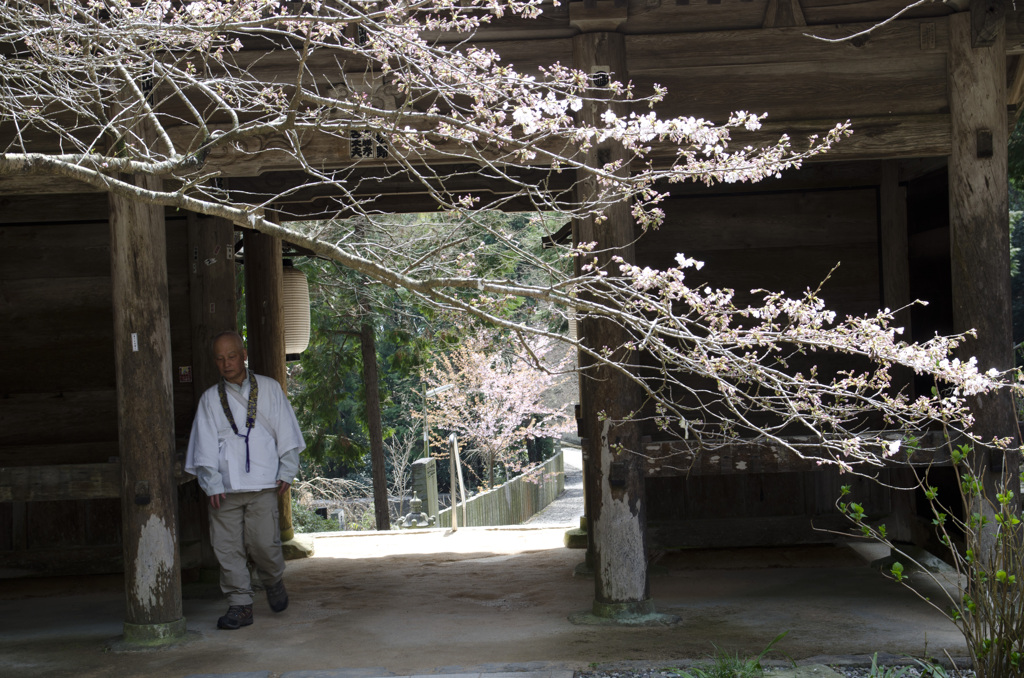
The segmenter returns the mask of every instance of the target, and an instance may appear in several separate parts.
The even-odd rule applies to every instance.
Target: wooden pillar
[[[197,403],[206,389],[216,384],[220,376],[213,356],[212,341],[219,332],[237,329],[236,301],[236,275],[234,253],[234,225],[228,220],[189,212],[187,216],[188,254],[188,267],[192,352],[192,380],[194,396]],[[201,520],[197,530],[201,536],[201,568],[215,570],[220,568],[210,543],[208,521],[209,502],[199,501],[198,514]],[[195,567],[184,561],[183,568]]]
[[[912,341],[910,298],[909,247],[907,224],[907,190],[899,185],[899,160],[882,161],[879,183],[880,246],[881,258],[883,305],[894,311],[894,324],[903,329],[902,340]],[[891,540],[900,543],[922,543],[926,537],[917,527],[915,494],[916,476],[912,470],[904,468],[889,471],[888,484],[903,490],[892,490],[892,518],[889,522]],[[913,398],[913,371],[908,368],[894,368],[892,374],[892,391],[904,391],[908,398]]]
[[[882,161],[879,191],[883,298],[884,306],[893,310],[896,324],[904,329],[902,339],[911,341],[911,329],[909,257],[909,249],[907,225],[907,188],[899,186],[899,162],[894,160]],[[910,372],[901,375],[901,387],[909,382]]]
[[[587,523],[589,539],[588,559],[594,571],[595,595],[593,616],[623,619],[655,614],[648,580],[646,545],[646,506],[638,413],[641,402],[640,389],[628,377],[611,368],[598,366],[583,353],[579,361],[585,371],[581,376],[581,431],[584,445]],[[599,264],[612,276],[618,275],[618,264],[611,262],[616,255],[628,262],[634,262],[634,224],[628,203],[623,202],[607,208],[600,223],[592,217],[574,223],[575,242],[597,242]],[[598,30],[574,36],[573,47],[574,66],[592,74],[608,73],[614,80],[627,81],[624,35]],[[609,348],[611,359],[629,363],[634,358],[623,347],[629,335],[613,322],[584,318],[580,322],[580,338],[585,346],[598,351]],[[605,144],[588,151],[587,164],[595,168],[624,157],[620,145]],[[586,122],[595,123],[610,104],[598,102],[585,104],[580,114]],[[595,194],[595,178],[581,171],[577,191],[582,200]],[[612,106],[620,116],[626,112],[620,103]]]
[[[192,374],[194,394],[197,402],[206,389],[216,384],[219,378],[219,372],[214,360],[212,346],[213,339],[219,332],[237,329],[236,311],[234,243],[234,226],[229,220],[191,213],[187,215],[188,236],[190,313],[192,326]]]
[[[985,3],[972,3],[973,11],[949,16],[950,42],[948,68],[952,142],[949,164],[949,189],[954,331],[976,330],[978,335],[963,345],[963,356],[976,356],[981,369],[1007,369],[1013,366],[1008,218],[1007,140],[1005,28],[1000,17],[994,25],[985,22],[986,15],[971,16],[985,11]],[[971,402],[975,417],[974,432],[982,438],[1017,435],[1012,401],[1008,394],[977,397]],[[993,452],[991,459],[981,455],[979,466],[986,471],[986,490],[991,492],[1001,472],[1016,476],[1016,458]]]
[[[282,244],[280,239],[254,231],[246,231],[244,237],[244,259],[245,267],[247,348],[250,368],[256,373],[276,379],[287,393],[283,300],[283,275]],[[290,491],[279,497],[279,508],[281,539],[287,541],[294,538]]]
[[[172,641],[185,636],[186,626],[182,611],[177,525],[177,488],[173,475],[175,452],[170,329],[168,303],[165,226],[163,209],[110,194],[111,265],[114,319],[114,342],[119,420],[119,450],[122,473],[122,526],[127,606],[124,633],[126,641],[149,644]],[[152,179],[139,177],[135,183],[153,190]]]

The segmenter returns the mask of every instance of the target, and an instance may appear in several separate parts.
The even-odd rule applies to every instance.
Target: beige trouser
[[[255,563],[258,576],[265,586],[278,582],[283,577],[285,566],[280,538],[277,497],[275,488],[260,491],[229,493],[222,500],[219,508],[209,508],[211,542],[220,566],[220,583],[230,605],[248,605],[253,603],[253,596],[250,573],[247,564],[247,556]]]

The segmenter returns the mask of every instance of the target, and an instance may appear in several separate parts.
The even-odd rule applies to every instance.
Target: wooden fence
[[[527,476],[520,476],[498,487],[472,497],[466,503],[465,522],[463,518],[463,503],[458,506],[458,527],[495,526],[520,524],[550,504],[564,489],[564,459],[560,451]],[[436,527],[451,527],[451,508],[440,511]]]

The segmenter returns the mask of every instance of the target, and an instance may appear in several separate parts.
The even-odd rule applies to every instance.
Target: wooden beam
[[[825,544],[849,541],[844,534],[850,531],[850,520],[840,515],[813,516],[778,516],[764,517],[755,515],[738,518],[703,519],[686,519],[671,523],[663,522],[651,523],[649,531],[651,548],[662,550],[744,548],[748,547],[811,544]]]
[[[0,468],[0,502],[13,501],[46,501],[113,498],[121,497],[121,467],[119,463],[108,463],[65,464],[48,466],[28,466]]]
[[[192,353],[191,376],[196,403],[205,390],[217,382],[219,373],[213,358],[212,346],[213,336],[222,331],[236,329],[235,263],[234,253],[235,237],[233,225],[225,219],[189,213],[187,217],[188,241],[188,268]]]
[[[626,46],[632,75],[655,68],[743,65],[763,65],[805,62],[865,61],[864,67],[869,71],[871,62],[905,58],[923,54],[944,53],[948,51],[948,28],[946,19],[918,19],[897,21],[875,30],[862,40],[832,43],[816,38],[839,39],[871,28],[874,23],[705,32],[684,32],[626,35]]]
[[[1008,127],[1006,103],[1006,57],[1000,30],[990,46],[971,47],[975,34],[971,12],[951,16],[951,46],[949,73],[953,144],[949,164],[949,188],[954,332],[978,331],[976,338],[968,338],[961,347],[962,357],[977,356],[980,370],[1013,368],[1008,210],[1007,155]],[[973,430],[981,440],[1017,435],[1016,417],[1010,393],[974,397],[970,402],[975,419]],[[1003,471],[1016,482],[1018,457],[994,451],[990,464],[991,473],[983,472],[987,497],[993,497]]]
[[[768,0],[764,21],[762,27],[766,29],[777,27],[802,27],[807,25],[799,0]]]
[[[125,636],[130,640],[167,639],[184,635],[177,533],[177,485],[174,478],[175,458],[174,415],[164,209],[110,194],[111,270],[114,316],[114,347],[117,382],[118,427],[122,477],[122,540],[124,553],[126,604]],[[149,190],[159,189],[159,180],[136,176],[136,185]]]
[[[79,577],[90,574],[111,574],[123,572],[124,566],[123,553],[120,544],[90,547],[62,547],[26,550],[16,550],[12,552],[0,552],[0,576],[8,577],[31,576],[66,576]]]
[[[645,476],[652,477],[727,475],[754,473],[786,473],[812,471],[822,468],[813,457],[803,457],[779,444],[760,441],[743,441],[710,449],[702,449],[698,443],[684,440],[675,440],[644,444]],[[910,460],[916,466],[938,465],[943,466],[950,464],[948,449],[940,431],[924,432],[920,439],[920,448]],[[810,455],[819,441],[812,437],[790,436],[785,440],[795,447],[807,449]],[[906,456],[898,455],[888,464],[893,468],[908,468]]]
[[[971,43],[973,48],[990,47],[996,44],[997,40],[1001,42],[1004,31],[1004,23],[1008,4],[1006,0],[973,0],[970,7],[971,21]]]
[[[1004,50],[1007,55],[1015,55],[1024,54],[1024,8],[1012,9],[1006,13],[1004,20],[1005,39]]]
[[[912,336],[910,301],[909,243],[907,225],[907,189],[899,184],[899,162],[890,160],[882,162],[879,185],[880,243],[883,297],[884,306],[895,310],[895,324],[903,329],[901,339],[910,340]],[[917,507],[915,493],[894,491],[891,497],[893,518],[888,522],[893,541],[908,543],[916,541],[915,531]],[[909,399],[914,397],[913,371],[904,367],[892,367],[892,391],[905,393]],[[890,483],[896,487],[914,487],[917,478],[909,468],[899,468],[891,471]]]
[[[861,116],[851,118],[853,135],[838,142],[827,154],[816,156],[811,161],[826,162],[835,160],[894,159],[948,156],[950,145],[950,115],[941,113],[925,115]],[[741,147],[747,145],[762,146],[775,143],[784,134],[789,135],[795,148],[806,148],[806,139],[815,134],[820,136],[837,123],[839,119],[825,119],[790,121],[768,119],[757,132],[738,131],[734,134],[733,145]],[[656,147],[653,153],[664,162],[663,152],[670,149]]]
[[[81,463],[94,464],[104,464],[118,461],[118,447],[116,439],[99,442],[84,442],[43,444],[35,443],[0,446],[0,467],[12,468],[22,466],[49,466]]]
[[[908,341],[911,335],[909,252],[907,224],[906,188],[899,185],[899,163],[891,160],[882,163],[879,189],[883,299],[885,306],[896,311],[896,324],[904,329],[903,336]],[[911,381],[908,373],[903,380],[905,385]]]
[[[628,18],[628,8],[625,2],[620,2],[616,0],[576,0],[568,3],[569,11],[569,25],[583,32],[606,31],[617,31],[625,24]]]
[[[1014,57],[1015,62],[1011,72],[1012,73],[1007,90],[1007,105],[1013,113],[1013,120],[1007,121],[1011,125],[1015,123],[1017,117],[1019,117],[1024,99],[1024,55]]]
[[[283,390],[287,393],[287,379],[284,330],[282,244],[280,239],[253,231],[246,231],[244,235],[244,253],[246,292],[246,324],[248,344],[249,364],[254,372],[277,380]],[[294,538],[291,514],[291,491],[279,496],[279,512],[281,539],[287,541]]]
[[[646,557],[646,499],[640,447],[640,426],[634,414],[640,411],[641,398],[638,386],[618,372],[595,363],[581,352],[581,436],[584,440],[584,483],[589,542],[588,557],[595,574],[594,614],[600,617],[632,616],[653,613]],[[606,210],[601,221],[592,216],[578,220],[574,228],[574,242],[596,243],[598,265],[612,275],[619,275],[616,257],[628,263],[635,263],[634,226],[629,204],[621,201]],[[629,80],[623,36],[618,33],[586,33],[574,38],[574,64],[586,72],[607,69],[623,81]],[[629,337],[614,323],[583,317],[579,325],[580,341],[596,352],[607,350],[609,359],[627,362],[635,359],[624,347]],[[587,166],[599,167],[624,157],[624,152],[620,145],[605,142],[587,151]],[[584,104],[579,116],[587,123],[596,125],[602,113],[610,107],[619,115],[625,114],[624,105],[592,100]],[[578,173],[580,198],[585,199],[596,189],[596,179],[583,171]]]

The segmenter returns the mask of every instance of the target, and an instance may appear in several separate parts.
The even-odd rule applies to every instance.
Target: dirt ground
[[[593,601],[593,579],[573,574],[584,553],[562,547],[563,529],[518,529],[464,528],[455,533],[442,530],[317,538],[315,558],[290,562],[286,578],[292,601],[287,611],[274,615],[262,597],[256,601],[254,625],[237,631],[217,631],[215,620],[226,608],[215,586],[188,585],[184,605],[190,635],[186,643],[156,651],[124,652],[110,649],[123,621],[122,594],[118,577],[97,577],[76,581],[0,581],[0,675],[13,677],[108,676],[181,676],[261,671],[279,674],[357,668],[375,676],[537,668],[577,668],[637,661],[663,666],[712,653],[715,647],[755,655],[780,632],[789,632],[778,648],[796,660],[870,660],[871,653],[965,655],[963,642],[953,626],[911,593],[881,577],[850,549],[829,547],[689,552],[662,556],[652,567],[651,590],[658,611],[679,616],[679,622],[654,628],[571,624],[569,615],[588,611]]]

